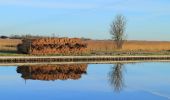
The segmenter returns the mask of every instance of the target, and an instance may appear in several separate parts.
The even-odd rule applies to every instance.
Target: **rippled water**
[[[43,65],[21,66],[0,66],[0,100],[69,100],[114,100],[165,100],[170,99],[170,63],[158,63],[151,62],[153,63],[134,63],[124,64],[120,63],[114,64],[82,64],[60,65]]]

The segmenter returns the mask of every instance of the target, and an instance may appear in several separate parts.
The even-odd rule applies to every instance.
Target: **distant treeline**
[[[36,35],[32,35],[26,34],[28,35],[12,35],[8,38],[13,39],[19,39],[32,38],[45,38],[49,37],[50,38],[49,36],[44,36]]]
[[[13,35],[9,36],[1,35],[0,38],[3,39],[31,39],[44,38],[56,38],[60,36],[54,36],[56,35],[51,36],[47,36],[37,35],[32,35],[28,34],[26,35]],[[92,39],[81,37],[82,40],[90,40]],[[65,37],[61,37],[59,38],[63,38]]]
[[[41,38],[46,36],[40,36],[26,35],[15,35],[7,36],[4,35],[0,36],[1,39],[18,39],[31,38]]]

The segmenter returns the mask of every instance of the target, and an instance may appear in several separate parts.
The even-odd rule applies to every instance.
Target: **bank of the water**
[[[160,60],[165,61],[170,61],[170,56],[168,55],[159,55],[155,56],[151,55],[152,56],[147,55],[149,56],[0,56],[0,63],[37,63],[46,62],[50,63],[57,62],[95,62],[110,61],[110,62],[113,61],[156,61]]]

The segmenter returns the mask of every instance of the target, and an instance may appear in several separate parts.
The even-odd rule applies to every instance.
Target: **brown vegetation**
[[[140,52],[138,51],[143,52],[155,52],[166,51],[170,51],[170,42],[158,41],[126,41],[124,45],[123,46],[122,50],[118,50],[121,51],[127,52],[131,51],[131,52],[135,51]],[[117,51],[116,48],[116,46],[112,40],[84,40],[83,43],[87,44],[87,48],[86,49],[89,54],[93,52],[113,52]],[[17,39],[0,39],[0,51],[4,50],[7,51],[16,51],[16,46],[22,42],[21,40]]]
[[[0,39],[0,51],[8,51],[6,52],[11,51],[16,51],[17,49],[17,45],[22,42],[21,41],[20,39]]]
[[[82,73],[83,74],[86,74],[87,66],[87,64],[63,64],[59,65],[47,65],[31,66],[21,66],[17,67],[17,72],[22,74],[22,76],[21,77],[25,79],[42,80],[55,80],[59,79],[60,80],[75,79],[75,80],[81,78]]]
[[[170,49],[170,42],[156,41],[126,41],[123,46],[121,50],[118,51],[136,51],[151,52],[169,51]],[[86,41],[87,45],[87,49],[90,51],[97,52],[110,52],[117,51],[116,48],[116,46],[114,42],[110,40],[88,40],[90,41]]]

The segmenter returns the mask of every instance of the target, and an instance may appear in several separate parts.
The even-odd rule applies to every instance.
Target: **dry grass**
[[[155,52],[167,50],[168,52],[170,49],[170,42],[156,41],[127,41],[123,46],[122,51],[144,51]],[[88,44],[88,50],[93,51],[115,51],[115,47],[116,47],[113,41],[109,40],[89,40],[85,42]]]
[[[130,42],[126,42],[123,48],[125,50],[139,50],[150,51],[154,51],[152,52],[156,51],[169,50],[170,50],[170,42],[166,42],[156,41],[128,41]]]
[[[88,51],[113,51],[115,48],[115,46],[113,42],[112,41],[98,40],[88,40],[87,42],[86,40],[87,46]]]
[[[17,45],[22,42],[21,41],[20,39],[0,39],[0,52],[4,52],[13,51],[15,52],[17,49]]]

